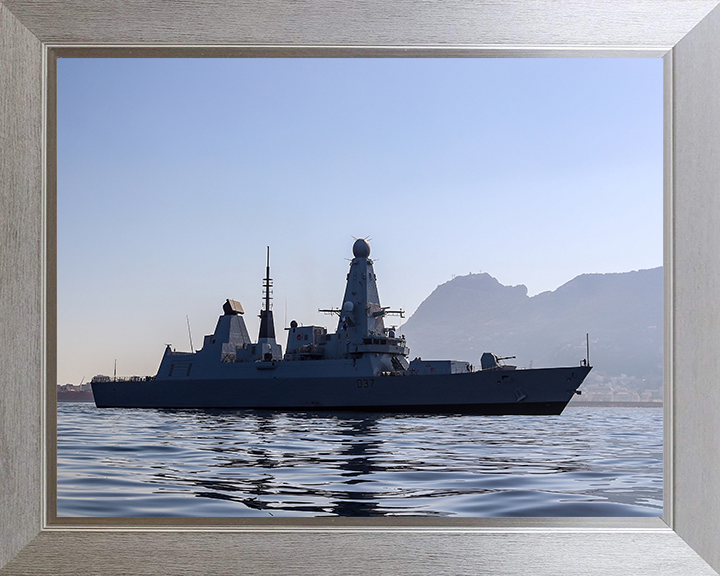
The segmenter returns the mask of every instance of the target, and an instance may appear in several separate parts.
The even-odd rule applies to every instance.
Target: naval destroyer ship
[[[499,415],[516,414],[550,415],[561,413],[591,369],[588,361],[569,367],[516,369],[491,352],[483,353],[479,369],[464,361],[408,359],[410,351],[404,336],[385,326],[384,317],[403,313],[380,305],[370,246],[364,238],[354,243],[344,296],[340,307],[320,311],[339,316],[334,333],[321,326],[302,326],[293,320],[287,329],[285,353],[276,340],[271,303],[271,280],[268,253],[258,341],[251,341],[243,318],[244,310],[238,301],[227,299],[213,334],[205,336],[201,350],[180,353],[167,345],[156,376],[142,378],[93,380],[92,387],[96,407],[254,409],[305,411],[353,411],[407,413]]]

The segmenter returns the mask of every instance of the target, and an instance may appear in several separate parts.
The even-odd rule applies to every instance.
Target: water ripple
[[[567,408],[561,417],[517,416],[508,417],[369,415],[350,413],[331,415],[251,411],[98,409],[87,403],[60,403],[58,409],[58,516],[367,516],[394,515],[448,516],[662,516],[662,410],[639,408]]]

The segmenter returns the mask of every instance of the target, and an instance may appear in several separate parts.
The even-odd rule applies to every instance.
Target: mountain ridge
[[[487,273],[458,276],[438,286],[399,329],[407,338],[412,357],[451,358],[479,364],[479,356],[488,350],[502,356],[516,356],[518,366],[550,366],[578,364],[586,355],[586,332],[590,335],[590,359],[597,373],[612,376],[626,375],[655,382],[662,382],[662,267],[615,273],[588,273],[577,276],[556,289],[529,296],[525,285],[506,286]]]

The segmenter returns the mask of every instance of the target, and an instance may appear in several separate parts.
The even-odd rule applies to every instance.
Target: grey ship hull
[[[521,414],[546,415],[560,414],[591,369],[586,366],[519,370],[488,370],[452,374],[363,377],[272,378],[158,380],[139,382],[92,382],[93,392],[97,407],[142,408],[261,409],[296,411],[333,411],[388,412],[401,413],[502,415]]]

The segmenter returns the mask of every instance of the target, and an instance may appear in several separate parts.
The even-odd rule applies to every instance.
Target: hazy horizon
[[[189,350],[186,315],[190,318],[195,348],[212,332],[226,297],[242,301],[250,335],[256,337],[266,246],[270,246],[276,333],[283,348],[286,301],[288,320],[334,327],[333,317],[317,314],[317,309],[340,305],[353,237],[370,237],[382,305],[413,311],[439,285],[455,276],[485,271],[506,285],[525,284],[530,296],[557,288],[582,273],[624,272],[662,266],[662,59],[218,59],[58,59],[58,383],[78,383],[100,373],[111,374],[117,358],[119,375],[154,375],[166,343]]]

